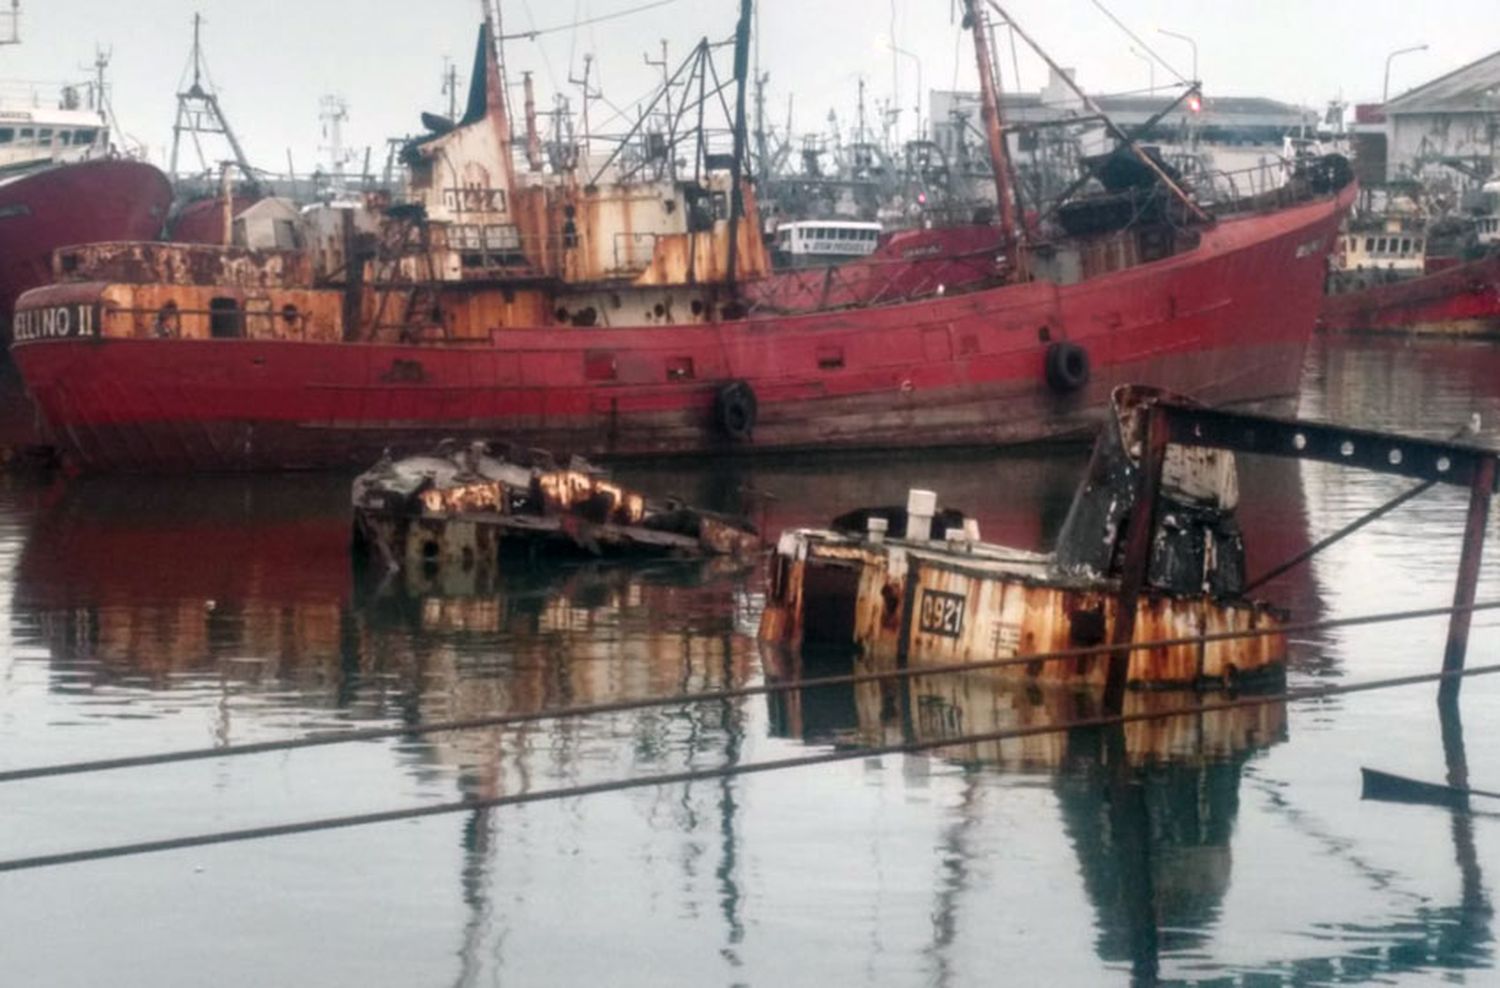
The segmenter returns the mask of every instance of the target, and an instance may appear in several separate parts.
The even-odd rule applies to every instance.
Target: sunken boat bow
[[[1163,394],[1148,388],[1121,388],[1052,555],[982,543],[975,521],[939,506],[931,492],[913,491],[906,508],[871,508],[841,516],[829,530],[796,530],[782,535],[772,565],[770,596],[761,627],[761,640],[774,646],[854,645],[877,665],[980,664],[1000,673],[1043,683],[1104,686],[1108,675],[1108,644],[1116,642],[1128,596],[1122,579],[1131,517],[1136,511],[1146,415]],[[1144,591],[1136,594],[1130,642],[1177,641],[1130,651],[1127,681],[1140,686],[1278,685],[1285,669],[1284,614],[1267,603],[1245,599],[1245,546],[1235,518],[1238,488],[1234,455],[1226,450],[1168,446],[1157,503]],[[1062,660],[1026,662],[1024,657],[1069,650],[1084,652]],[[1228,632],[1256,632],[1240,639],[1199,641],[1202,636]]]

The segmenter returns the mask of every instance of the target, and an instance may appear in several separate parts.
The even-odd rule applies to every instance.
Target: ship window
[[[57,134],[57,141],[60,146],[68,146],[71,144],[72,132],[67,130],[60,130]]]
[[[0,128],[0,144],[9,143],[14,139],[15,132],[13,128]]]
[[[215,338],[235,338],[243,335],[243,316],[238,302],[235,298],[217,297],[210,300],[210,335]]]
[[[97,136],[97,131],[93,129],[82,129],[75,132],[74,137],[74,145],[89,145],[93,144]]]
[[[1371,237],[1367,237],[1365,240],[1365,253],[1372,253],[1375,249],[1375,240]]]
[[[31,141],[34,137],[34,130],[31,128],[22,128],[19,133],[19,140],[24,142],[27,141]]]
[[[497,224],[484,226],[485,246],[487,250],[501,252],[515,251],[519,246],[519,233],[515,227]]]
[[[1404,253],[1410,253],[1412,243],[1410,238],[1402,238],[1401,245],[1401,251]]]
[[[41,146],[51,146],[53,132],[51,128],[39,128],[37,134],[37,143]]]

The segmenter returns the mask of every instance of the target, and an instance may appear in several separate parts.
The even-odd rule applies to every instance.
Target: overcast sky
[[[420,110],[442,110],[441,80],[445,55],[457,60],[466,76],[480,10],[480,0],[22,0],[22,46],[0,48],[0,79],[51,81],[85,78],[96,42],[112,50],[113,100],[124,128],[162,159],[170,143],[176,91],[188,60],[193,11],[205,14],[204,47],[223,105],[256,166],[281,172],[290,147],[299,171],[310,171],[320,144],[318,105],[323,94],[339,94],[349,103],[346,144],[383,148],[386,137],[415,132]],[[1261,95],[1320,107],[1329,100],[1378,101],[1388,52],[1424,42],[1429,50],[1399,56],[1392,65],[1392,94],[1487,54],[1498,45],[1495,0],[1161,0],[1100,0],[1181,73],[1191,74],[1189,45],[1157,33],[1161,27],[1195,38],[1206,91],[1211,95]],[[953,0],[894,0],[896,44],[916,57],[893,56],[889,49],[893,0],[760,0],[760,55],[773,121],[785,121],[788,94],[794,94],[797,129],[824,129],[831,108],[851,127],[858,78],[866,78],[873,103],[899,85],[901,106],[915,106],[919,61],[925,90],[976,85],[972,49],[949,16]],[[511,79],[534,69],[542,95],[567,84],[569,72],[581,73],[583,54],[593,52],[607,99],[625,108],[649,89],[654,75],[642,59],[666,38],[674,61],[701,37],[724,38],[732,33],[739,0],[677,0],[650,11],[505,46]],[[1132,42],[1088,0],[1005,0],[1013,16],[1093,92],[1144,89],[1152,79],[1148,61],[1131,53]],[[557,26],[641,5],[651,0],[501,0],[506,33]],[[1046,79],[1039,62],[1023,56],[1019,73],[1024,89],[1038,89]],[[1158,65],[1154,82],[1164,87],[1172,75]],[[1007,51],[1005,82],[1015,85]]]

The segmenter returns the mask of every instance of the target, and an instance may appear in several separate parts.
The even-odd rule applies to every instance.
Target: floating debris
[[[488,443],[476,442],[463,447],[443,442],[434,452],[396,460],[387,456],[353,482],[356,552],[381,559],[387,570],[434,575],[453,572],[478,581],[496,574],[502,551],[516,547],[532,555],[557,552],[594,557],[633,556],[707,557],[744,555],[756,551],[761,544],[756,529],[746,520],[692,508],[672,498],[659,503],[612,481],[606,472],[578,457],[561,469],[546,451],[513,451],[498,455]]]

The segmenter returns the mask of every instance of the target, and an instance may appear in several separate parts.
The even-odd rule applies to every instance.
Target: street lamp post
[[[1158,27],[1158,32],[1166,36],[1187,42],[1191,46],[1192,52],[1192,80],[1195,84],[1201,82],[1198,72],[1198,48],[1195,40],[1188,36]]]
[[[925,138],[922,128],[922,102],[923,98],[922,67],[921,59],[914,53],[898,46],[892,42],[886,42],[892,52],[910,58],[915,62],[917,75],[917,95],[915,108],[916,112],[916,129],[917,139],[921,140]]]
[[[1428,45],[1423,44],[1398,49],[1389,53],[1386,60],[1382,100],[1382,109],[1388,101],[1390,69],[1392,60],[1402,54],[1419,51],[1428,49]]]

